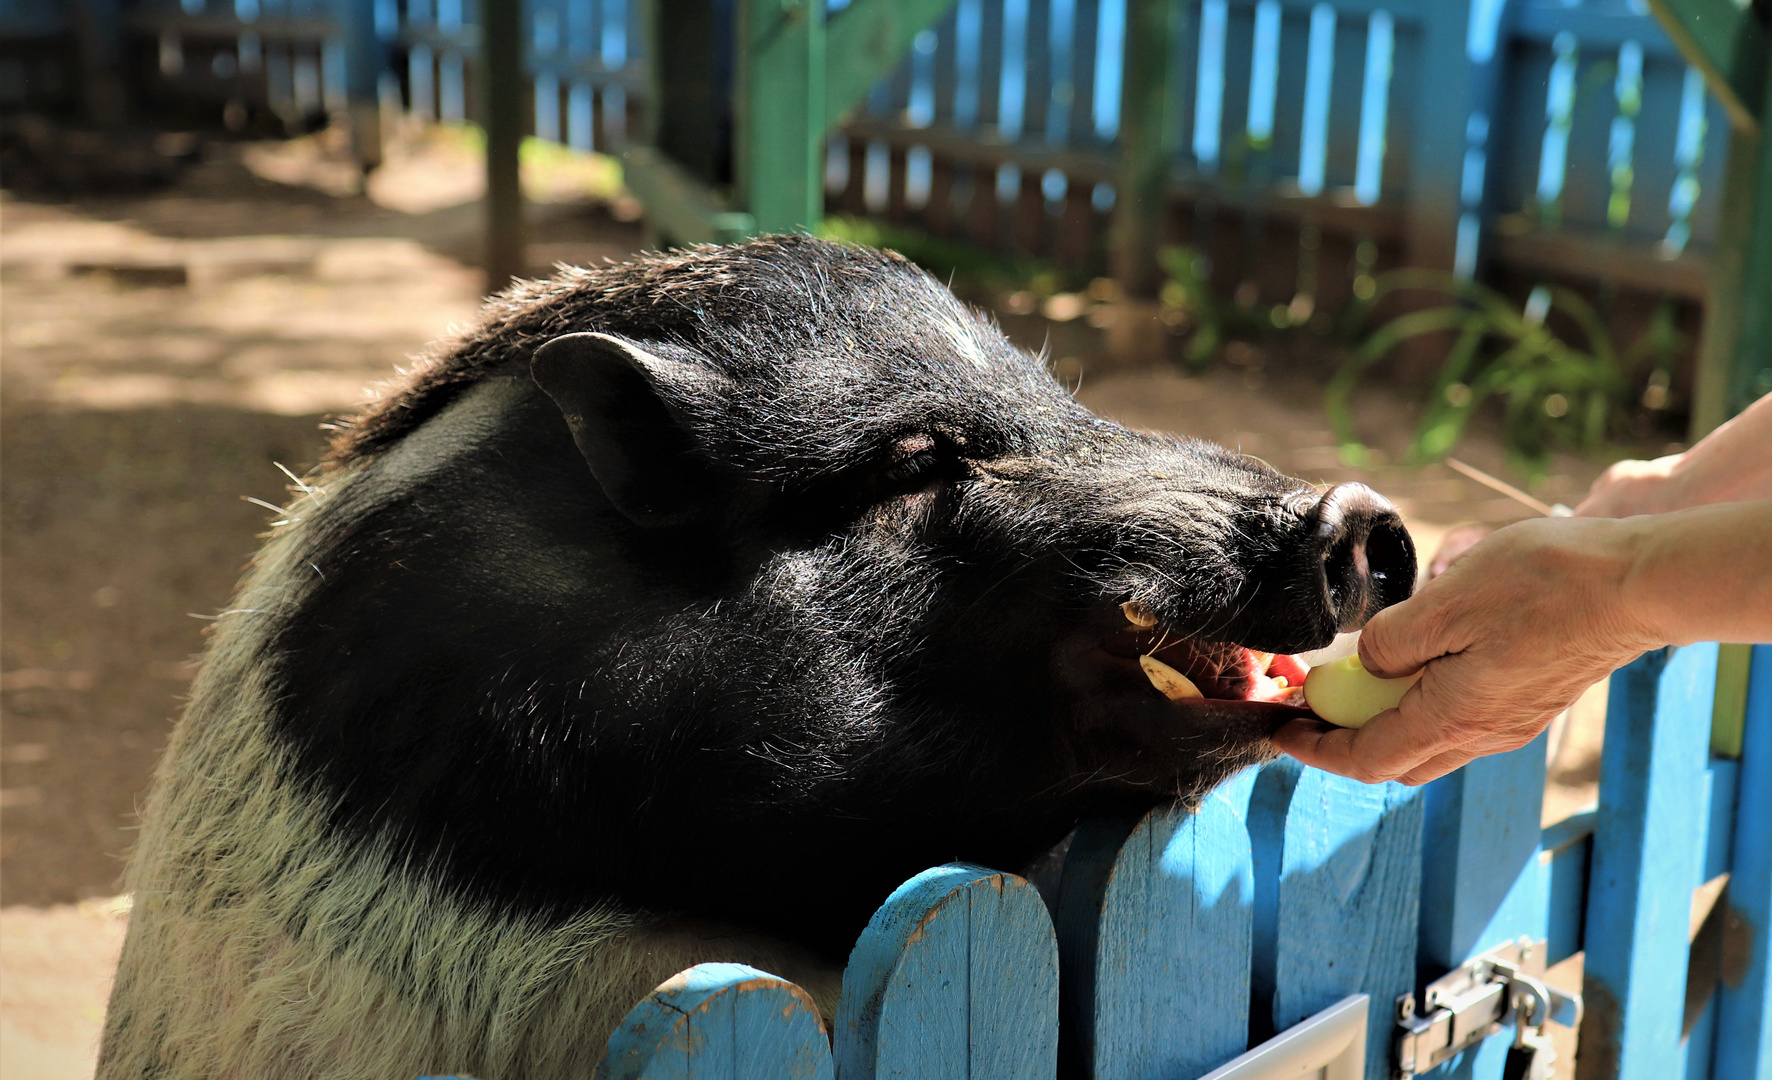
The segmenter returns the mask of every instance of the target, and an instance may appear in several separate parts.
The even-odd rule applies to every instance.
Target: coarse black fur
[[[1042,368],[925,274],[897,256],[807,239],[778,238],[563,274],[507,293],[486,322],[341,435],[330,468],[356,474],[314,514],[297,563],[313,570],[302,600],[269,636],[274,728],[341,834],[387,842],[465,901],[528,917],[565,918],[593,903],[692,916],[769,933],[840,959],[880,900],[908,875],[951,858],[1013,868],[1035,857],[1089,813],[1200,793],[1268,752],[1266,736],[1287,710],[1239,703],[1178,708],[1095,646],[1126,626],[1119,605],[1137,599],[1178,635],[1284,653],[1315,647],[1395,594],[1393,586],[1325,582],[1327,514],[1312,488],[1217,446],[1127,430],[1086,412]],[[1391,531],[1389,575],[1404,580],[1414,569]]]

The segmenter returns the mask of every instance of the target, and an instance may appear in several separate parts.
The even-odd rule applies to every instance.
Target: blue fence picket
[[[1251,770],[1210,794],[1193,813],[1166,807],[1148,814],[1124,841],[1102,886],[1093,963],[1078,978],[1092,978],[1092,1007],[1089,1017],[1090,1075],[1138,1080],[1198,1076],[1244,1052],[1248,1043],[1249,959],[1253,913],[1253,873],[1245,815],[1255,774]]]
[[[1375,1004],[1369,1014],[1365,1075],[1371,1080],[1388,1079],[1395,1019],[1388,1004],[1414,987],[1423,817],[1421,791],[1398,784],[1367,785],[1312,769],[1304,769],[1284,802],[1278,858],[1262,860],[1263,873],[1278,873],[1275,886],[1272,1019],[1277,1031],[1286,1029],[1356,993],[1367,993]],[[1251,805],[1251,831],[1275,835],[1275,822],[1257,819],[1281,808],[1279,798]]]
[[[810,996],[797,985],[739,963],[704,963],[671,977],[631,1011],[610,1040],[601,1076],[608,1080],[831,1080],[833,1072],[826,1034]]]
[[[1705,780],[1718,648],[1714,643],[1650,652],[1612,676],[1601,768],[1601,794],[1589,891],[1584,978],[1586,1012],[1581,1033],[1583,1076],[1595,1080],[1645,1080],[1680,1075],[1692,893],[1705,853]]]
[[[1718,1018],[1712,1075],[1733,1080],[1772,1080],[1772,645],[1755,647],[1750,675],[1744,744],[1738,777],[1734,843],[1726,898],[1734,926],[1729,927],[1736,969],[1725,968],[1716,1006]]]
[[[1420,954],[1423,965],[1436,974],[1454,968],[1479,954],[1523,936],[1535,942],[1549,937],[1549,886],[1551,866],[1540,859],[1542,801],[1545,779],[1545,735],[1512,752],[1478,759],[1428,786],[1421,891]],[[1439,1075],[1473,1077],[1489,1080],[1499,1077],[1508,1039],[1499,1036],[1445,1063]]]
[[[846,1080],[872,1080],[903,1076],[927,1080],[1037,1080],[1056,1076],[1058,1028],[1058,960],[1056,939],[1046,905],[1034,888],[1019,877],[965,864],[952,864],[926,871],[902,885],[876,913],[857,942],[844,973],[835,1044],[836,1074]]]

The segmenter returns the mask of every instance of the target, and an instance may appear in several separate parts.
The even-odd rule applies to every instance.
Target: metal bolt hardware
[[[1514,1023],[1517,1029],[1507,1074],[1531,1080],[1548,1080],[1555,1057],[1543,1028],[1549,1022],[1578,1027],[1582,1010],[1581,996],[1542,982],[1545,943],[1521,938],[1472,959],[1424,988],[1420,1010],[1412,993],[1397,998],[1396,1080],[1411,1080]]]

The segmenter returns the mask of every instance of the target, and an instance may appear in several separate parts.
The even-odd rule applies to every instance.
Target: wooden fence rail
[[[152,93],[187,100],[254,102],[296,124],[321,114],[350,115],[366,162],[378,155],[378,117],[465,120],[478,115],[475,68],[486,14],[513,10],[524,56],[523,130],[584,150],[629,151],[629,179],[661,234],[700,241],[817,224],[820,157],[825,205],[1104,270],[1111,239],[1121,255],[1113,269],[1136,292],[1155,289],[1153,251],[1166,238],[1195,246],[1219,285],[1282,323],[1303,321],[1366,290],[1376,269],[1405,263],[1503,282],[1586,281],[1613,307],[1608,322],[1625,345],[1644,331],[1662,300],[1694,331],[1718,256],[1724,300],[1708,308],[1692,405],[1700,434],[1772,386],[1772,367],[1760,361],[1772,302],[1759,297],[1772,257],[1756,255],[1754,200],[1772,200],[1756,134],[1765,29],[1728,5],[1704,22],[1704,0],[1662,0],[1673,38],[1640,0],[824,0],[789,18],[786,34],[746,22],[764,8],[727,0],[78,0],[103,39],[80,54],[143,59]],[[58,32],[57,0],[16,0],[0,7],[0,41]],[[24,61],[0,49],[0,89]]]
[[[633,1011],[612,1041],[607,1077],[1018,1078],[1073,1076],[1118,1080],[1255,1080],[1313,1075],[1388,1080],[1396,1074],[1397,1002],[1463,961],[1524,938],[1532,971],[1586,950],[1580,1065],[1559,1064],[1557,1075],[1593,1080],[1772,1079],[1772,997],[1767,996],[1772,897],[1772,646],[1753,649],[1744,692],[1717,706],[1718,645],[1651,652],[1612,677],[1599,807],[1540,830],[1544,743],[1477,762],[1422,789],[1357,783],[1281,760],[1243,774],[1212,793],[1193,813],[1162,807],[1136,821],[1095,820],[1077,830],[1053,897],[1008,873],[953,863],[911,879],[882,906],[853,950],[834,1029],[827,1037],[803,991],[741,965],[706,964],[673,978]],[[1507,1027],[1423,1075],[1498,1080],[1511,1038]]]

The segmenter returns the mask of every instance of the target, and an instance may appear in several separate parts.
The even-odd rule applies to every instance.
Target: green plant
[[[1452,298],[1451,303],[1400,314],[1374,331],[1350,354],[1326,390],[1325,405],[1347,461],[1361,463],[1368,454],[1354,431],[1348,400],[1365,372],[1403,342],[1423,335],[1449,332],[1456,335],[1433,386],[1408,454],[1413,461],[1441,459],[1454,448],[1477,408],[1492,397],[1502,400],[1504,437],[1510,455],[1530,472],[1541,471],[1552,445],[1598,446],[1605,438],[1615,412],[1625,403],[1630,387],[1627,370],[1597,312],[1577,293],[1559,286],[1538,285],[1521,308],[1491,288],[1437,271],[1406,269],[1380,275],[1373,293],[1354,314],[1358,319],[1386,294],[1406,289],[1440,292]],[[1580,334],[1580,345],[1564,339],[1547,321],[1553,311],[1561,312]]]
[[[1189,369],[1197,372],[1208,367],[1228,340],[1264,337],[1276,328],[1259,310],[1227,301],[1215,294],[1208,278],[1209,264],[1206,258],[1189,245],[1162,247],[1158,257],[1167,279],[1160,292],[1165,321],[1173,325],[1191,328],[1184,350],[1185,362]]]

